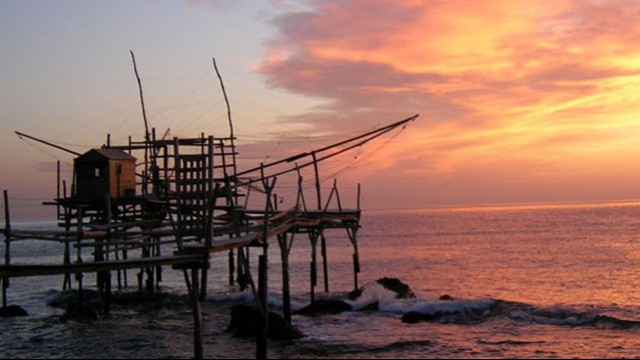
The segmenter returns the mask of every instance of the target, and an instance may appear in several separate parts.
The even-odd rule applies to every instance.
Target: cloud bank
[[[285,13],[272,20],[278,32],[267,44],[268,52],[259,69],[267,78],[271,86],[331,100],[324,112],[300,117],[293,120],[313,126],[317,131],[340,133],[347,123],[349,129],[363,128],[420,113],[420,120],[396,142],[380,152],[359,174],[388,187],[372,177],[382,170],[392,173],[415,194],[427,183],[428,188],[440,187],[438,194],[422,193],[426,202],[503,202],[596,199],[606,196],[627,198],[640,195],[631,189],[640,172],[633,161],[639,153],[640,105],[640,9],[634,1],[617,0],[516,2],[508,0],[477,1],[359,0],[311,1],[306,10]],[[571,191],[558,192],[559,188],[571,187]]]

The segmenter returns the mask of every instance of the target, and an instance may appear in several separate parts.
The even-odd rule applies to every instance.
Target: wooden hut
[[[129,197],[135,195],[135,166],[136,158],[124,151],[117,149],[102,148],[100,149],[93,149],[74,159],[75,186],[75,196],[78,198],[92,200],[104,200],[106,193],[112,198]]]

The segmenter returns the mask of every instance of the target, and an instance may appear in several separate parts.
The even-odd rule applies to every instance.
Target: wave
[[[476,324],[498,318],[507,318],[513,321],[532,324],[578,327],[593,327],[601,329],[620,330],[640,330],[640,321],[623,319],[591,312],[557,307],[547,308],[516,302],[501,300],[456,300],[452,301],[424,301],[418,306],[420,310],[410,310],[403,313],[402,321],[406,323],[414,323],[423,321],[456,324]]]
[[[602,314],[592,309],[585,311],[560,306],[548,307],[541,307],[525,303],[495,299],[475,299],[469,300],[455,299],[447,295],[435,300],[418,297],[405,299],[397,299],[397,293],[386,288],[377,282],[365,284],[361,289],[359,296],[353,300],[345,299],[354,311],[365,311],[374,309],[381,313],[402,314],[401,320],[406,323],[414,323],[423,321],[452,324],[470,325],[482,323],[493,319],[506,318],[516,322],[534,324],[558,326],[583,327],[593,327],[601,329],[620,330],[640,330],[640,321],[624,319]]]

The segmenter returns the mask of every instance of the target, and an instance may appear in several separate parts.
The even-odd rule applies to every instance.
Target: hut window
[[[94,175],[97,179],[98,178],[102,175],[101,174],[100,168],[94,168]]]

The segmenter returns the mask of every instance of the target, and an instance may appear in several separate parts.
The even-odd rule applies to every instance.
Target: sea
[[[349,302],[355,311],[313,316],[293,315],[292,322],[305,336],[291,341],[268,341],[268,358],[640,358],[640,202],[551,204],[457,207],[400,210],[364,211],[358,237],[361,297]],[[68,293],[62,291],[62,276],[11,279],[8,295],[9,304],[21,305],[30,315],[24,317],[0,318],[0,358],[193,358],[193,320],[181,271],[164,268],[160,290],[153,294],[138,291],[135,271],[128,272],[128,287],[115,292],[120,301],[114,304],[109,317],[91,321],[62,320],[65,310],[55,303]],[[203,304],[203,337],[205,358],[255,358],[255,341],[241,338],[228,331],[231,305],[252,302],[253,294],[228,283],[227,252],[213,255],[207,297]],[[316,298],[341,298],[355,287],[352,260],[353,248],[344,232],[331,230],[326,233],[329,292],[325,292],[322,268],[319,261]],[[291,285],[294,311],[310,304],[310,242],[304,235],[295,235],[290,257]],[[13,264],[52,263],[63,261],[61,244],[29,240],[13,243],[11,252]],[[278,313],[282,308],[280,256],[276,241],[269,245],[269,308]],[[384,278],[396,278],[410,287],[417,297],[399,300],[375,281]],[[401,321],[405,314],[413,312],[426,315],[425,320],[411,323]],[[13,227],[48,228],[52,223],[15,223]],[[96,288],[94,278],[88,273],[83,280],[86,289]],[[358,311],[372,302],[379,302],[378,310]],[[262,250],[252,249],[252,258]]]

